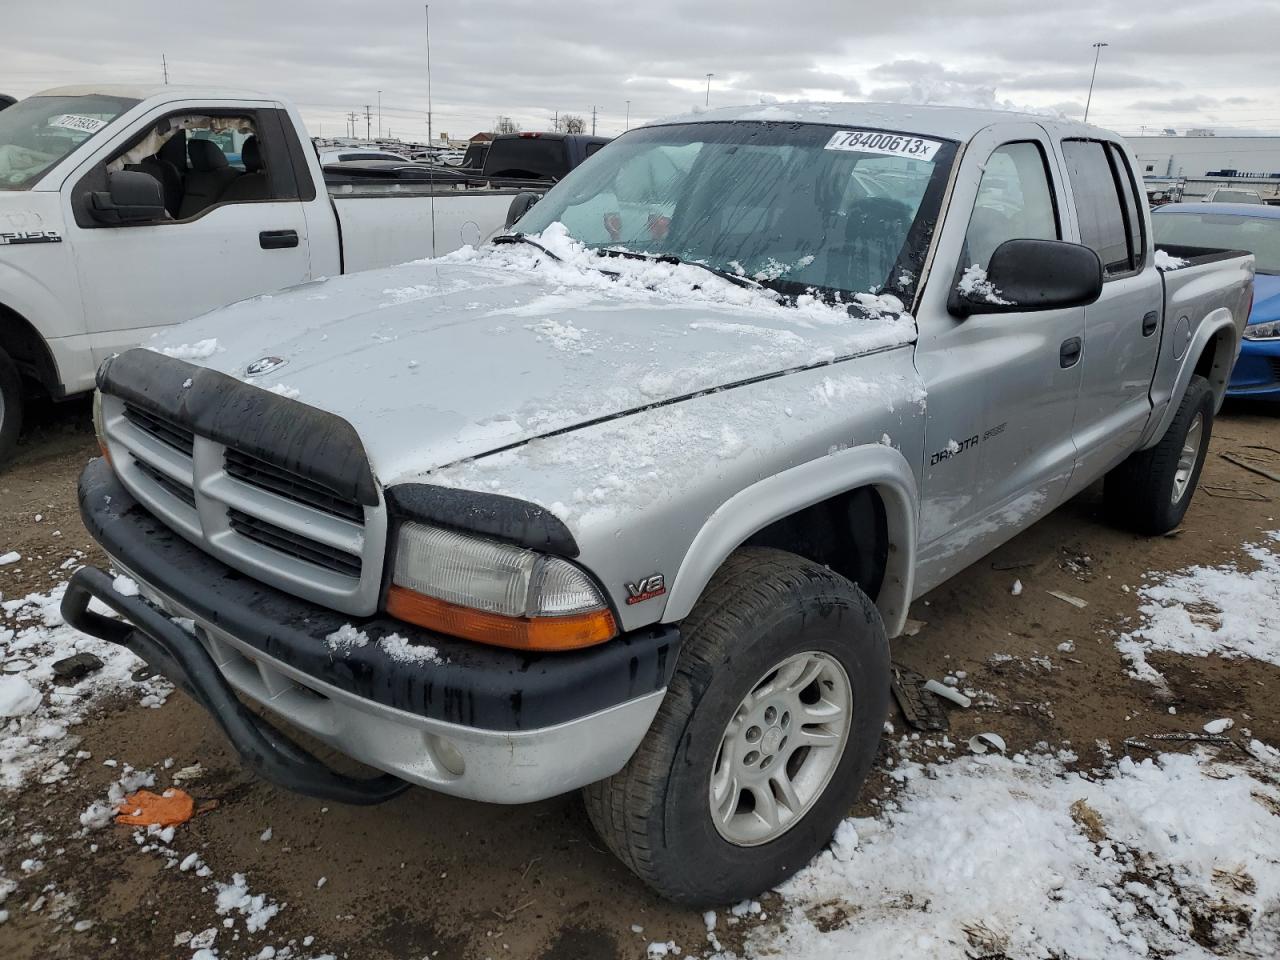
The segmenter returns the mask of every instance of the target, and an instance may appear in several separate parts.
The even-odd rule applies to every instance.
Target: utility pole
[[[625,130],[629,130],[629,118],[630,106],[631,100],[626,100],[626,121]]]
[[[382,126],[381,103],[381,90],[377,90],[377,105],[378,127],[379,139],[382,139]]]
[[[709,100],[710,84],[711,80],[714,76],[714,74],[710,72],[706,74],[707,83],[706,88],[706,93],[705,106],[709,107]]]
[[[1091,100],[1101,49],[1110,45],[1104,42],[1095,42],[1092,45],[1095,50],[1095,61],[1093,67],[1084,116],[1084,122],[1087,124]]]
[[[165,56],[162,52],[162,68],[164,80],[164,84],[168,85],[169,81],[167,69],[167,61]]]
[[[597,110],[596,106],[593,104],[592,113],[592,135],[595,136],[596,134]]]
[[[366,141],[370,140],[372,114],[371,112],[370,105],[365,105],[366,133]]]
[[[428,94],[428,143],[433,143],[432,114],[432,93],[431,82],[430,47],[429,4],[425,4],[426,42],[426,66]]]

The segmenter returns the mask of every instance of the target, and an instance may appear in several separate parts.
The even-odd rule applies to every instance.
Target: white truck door
[[[1096,250],[1104,266],[1104,286],[1100,300],[1085,308],[1083,379],[1075,420],[1074,435],[1079,461],[1067,495],[1078,493],[1134,450],[1153,410],[1149,394],[1158,356],[1164,289],[1149,252],[1148,223],[1138,203],[1139,193],[1127,158],[1115,142],[1067,138],[1060,142],[1068,188],[1081,242]]]
[[[980,132],[967,146],[921,308],[916,364],[928,391],[920,525],[921,555],[917,591],[939,583],[1003,542],[1061,502],[1075,463],[1072,423],[1081,382],[1080,349],[1084,331],[1083,308],[973,315],[961,320],[947,313],[946,301],[951,288],[970,264],[985,269],[995,248],[1009,239],[1071,239],[1054,198],[1063,196],[1061,172],[1048,134],[1038,124],[1009,123]]]
[[[311,276],[307,226],[278,111],[273,104],[194,103],[166,106],[122,136],[63,186],[69,240],[74,245],[88,331],[96,362],[147,339],[157,328],[183,321],[229,303],[305,281]],[[164,184],[169,217],[151,224],[110,227],[96,222],[88,212],[88,193],[105,188],[106,170],[125,168],[150,173]]]

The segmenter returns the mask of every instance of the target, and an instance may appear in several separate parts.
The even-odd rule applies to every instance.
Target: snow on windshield
[[[555,288],[550,301],[546,298],[516,308],[521,315],[546,315],[556,306],[572,306],[600,298],[687,306],[691,304],[735,312],[749,311],[802,327],[834,324],[855,325],[872,335],[876,347],[906,342],[914,335],[914,323],[902,300],[893,294],[856,293],[843,302],[828,302],[808,292],[787,298],[772,289],[754,285],[740,286],[693,264],[610,257],[576,240],[563,223],[553,222],[541,233],[527,236],[539,246],[520,244],[491,245],[478,249],[467,247],[432,262],[469,264],[492,267],[507,273],[516,270]],[[857,324],[857,319],[889,321],[889,330],[870,323]]]
[[[845,129],[820,123],[770,123],[780,108],[766,106],[749,122],[673,124],[631,131],[554,189],[526,213],[514,229],[532,236],[559,222],[574,239],[587,246],[698,263],[753,280],[790,295],[815,291],[826,299],[889,292],[909,302],[928,247],[955,145],[947,141],[882,130]]]

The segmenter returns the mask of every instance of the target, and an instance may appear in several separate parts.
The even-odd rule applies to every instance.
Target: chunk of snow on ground
[[[1221,718],[1205,723],[1203,727],[1204,732],[1214,735],[1223,734],[1234,726],[1234,720],[1231,718]]]
[[[1245,545],[1244,551],[1258,566],[1247,573],[1235,562],[1213,567],[1193,566],[1174,573],[1155,577],[1155,582],[1139,588],[1141,623],[1133,632],[1120,634],[1116,647],[1132,662],[1134,677],[1163,684],[1163,678],[1147,659],[1148,652],[1160,651],[1199,656],[1214,654],[1229,658],[1248,657],[1280,666],[1280,554],[1280,532],[1271,532],[1266,543]]]
[[[53,782],[67,775],[80,741],[73,731],[103,698],[123,693],[136,697],[143,706],[159,707],[174,688],[158,675],[139,682],[130,677],[142,662],[123,647],[84,635],[64,623],[59,608],[66,584],[46,594],[33,594],[0,603],[0,663],[20,658],[32,665],[17,678],[36,690],[42,700],[33,711],[0,726],[0,789],[17,789],[39,773],[44,781]],[[103,661],[103,667],[72,683],[55,684],[52,663],[81,652],[93,654]],[[90,607],[97,613],[109,612],[95,600]]]
[[[230,883],[226,884],[214,881],[217,891],[216,910],[219,915],[226,915],[236,911],[242,915],[248,932],[253,933],[263,929],[267,924],[280,910],[280,906],[262,894],[254,895],[249,893],[244,874],[235,873]]]
[[[219,350],[217,338],[209,338],[193,343],[159,347],[157,351],[168,357],[183,360],[196,360],[207,359],[215,354]]]
[[[0,717],[22,717],[33,713],[41,703],[41,694],[21,676],[0,675]]]
[[[1056,758],[1028,757],[1021,763],[995,755],[957,759],[910,778],[883,818],[851,821],[861,840],[846,861],[827,851],[783,887],[787,920],[783,929],[757,928],[748,942],[748,955],[829,960],[853,956],[898,957],[907,943],[913,954],[943,960],[999,955],[1022,960],[1051,957],[1135,960],[1155,955],[1205,960],[1215,955],[1275,957],[1280,941],[1275,911],[1280,898],[1280,833],[1276,832],[1274,805],[1280,802],[1280,787],[1264,771],[1214,761],[1205,755],[1167,755],[1137,763],[1125,757],[1107,777],[1093,782],[1064,769]],[[1196,943],[1207,934],[1215,944],[1212,952]]]
[[[970,265],[966,268],[957,284],[957,290],[969,299],[983,301],[991,304],[1002,305],[1010,305],[1011,301],[1005,299],[1000,296],[1001,291],[991,283],[984,268],[975,263]]]
[[[21,560],[21,556],[16,550],[0,555],[0,566],[9,565],[17,562]]]
[[[1161,249],[1156,249],[1154,257],[1154,265],[1159,269],[1163,271],[1171,271],[1186,266],[1187,260],[1173,256]]]
[[[291,387],[278,383],[269,388],[268,392],[290,399],[294,399],[300,396],[301,391],[297,388]]]

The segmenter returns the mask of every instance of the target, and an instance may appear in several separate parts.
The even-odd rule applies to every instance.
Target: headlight
[[[386,610],[389,615],[447,634],[499,646],[533,650],[568,650],[602,643],[618,633],[609,607],[596,584],[579,568],[565,560],[518,547],[408,521],[400,528],[391,587],[387,593]]]
[[[1246,326],[1243,335],[1244,339],[1251,340],[1260,340],[1280,338],[1280,319]]]

